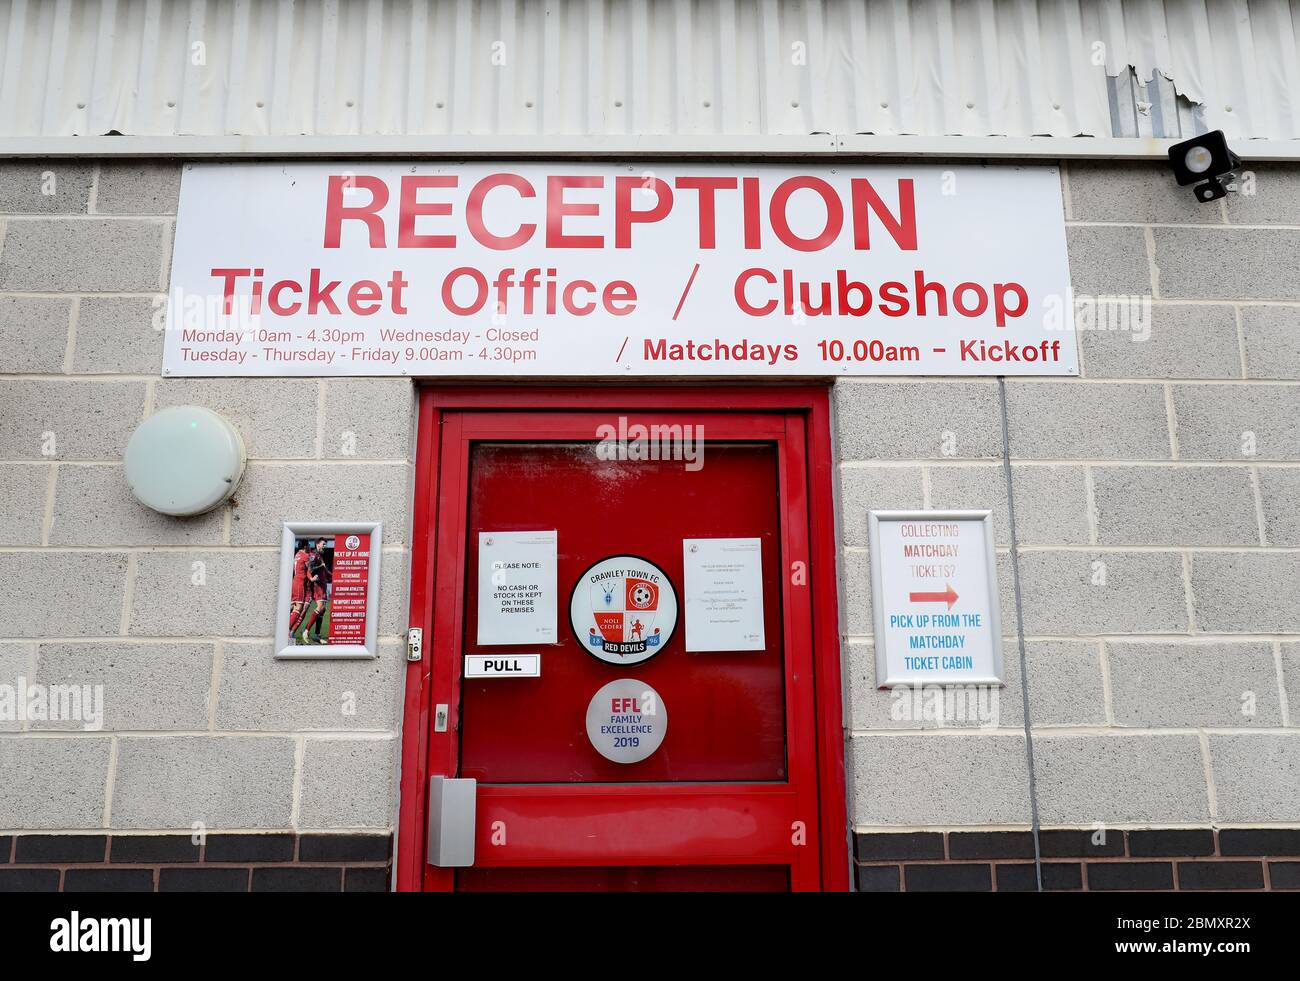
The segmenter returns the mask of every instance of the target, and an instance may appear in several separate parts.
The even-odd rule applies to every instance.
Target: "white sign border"
[[[1002,651],[1001,599],[998,585],[991,510],[872,510],[868,511],[870,571],[872,586],[873,640],[875,652],[877,690],[900,686],[933,684],[949,686],[964,685],[990,685],[1005,686],[1005,674]],[[988,616],[993,634],[992,645],[994,677],[929,680],[922,677],[889,677],[888,633],[882,629],[886,614],[884,608],[879,525],[883,521],[901,521],[906,520],[938,520],[983,521],[985,534],[986,571],[989,594]]]
[[[382,545],[382,521],[364,522],[306,522],[284,521],[282,525],[281,560],[277,600],[275,660],[327,660],[374,659],[378,657],[379,576]],[[295,538],[332,534],[370,534],[370,553],[367,579],[366,630],[364,644],[324,645],[305,645],[281,644],[289,629]]]
[[[1064,349],[1055,370],[1047,369],[1048,361],[1037,361],[1033,370],[1020,371],[1008,360],[973,362],[968,371],[961,360],[944,364],[852,361],[808,362],[803,370],[757,371],[752,365],[734,370],[719,370],[717,359],[707,369],[692,361],[663,365],[661,369],[645,369],[645,364],[625,366],[630,373],[610,372],[601,366],[574,369],[572,358],[558,358],[559,364],[529,371],[529,360],[481,372],[468,367],[463,360],[443,370],[438,360],[389,365],[385,362],[352,365],[347,371],[321,371],[319,364],[293,361],[276,365],[262,363],[246,372],[232,362],[177,363],[178,335],[185,325],[176,321],[176,309],[184,296],[209,296],[211,288],[188,289],[191,281],[183,281],[190,263],[189,236],[174,230],[166,294],[168,298],[162,377],[272,377],[276,378],[383,377],[409,377],[450,380],[512,381],[519,378],[593,380],[623,377],[669,381],[676,379],[755,379],[769,381],[828,378],[925,377],[991,378],[1008,372],[1017,377],[1070,378],[1079,377],[1081,344],[1073,302],[1064,303],[1065,326],[1040,330],[1034,341],[1054,340],[1059,332]],[[525,176],[520,169],[535,168],[550,177],[562,172],[579,177],[590,173],[611,177],[644,171],[645,158],[620,154],[606,158],[546,158],[517,154],[513,156],[476,158],[379,158],[370,161],[369,175],[391,168],[394,180],[407,175],[409,164],[422,174],[466,171],[478,167],[486,173],[506,168]],[[941,175],[953,167],[927,159],[869,158],[839,162],[795,156],[790,158],[672,158],[665,163],[674,176],[762,176],[752,168],[790,169],[788,176],[824,176],[834,174],[843,167],[880,168],[903,173],[929,169]],[[292,168],[337,168],[348,161],[329,155],[295,161],[233,160],[202,160],[188,162],[183,169],[176,227],[197,225],[205,242],[212,238],[213,222],[193,217],[202,213],[203,194],[195,190],[204,173],[228,173],[242,198],[259,191],[245,174],[252,169],[279,174],[290,187],[303,181]],[[1006,164],[1008,179],[1020,174],[1019,188],[1009,186],[1008,195],[1025,194],[1023,175],[1040,172],[1050,179],[1045,184],[1054,198],[1046,207],[1061,220],[1051,230],[1052,243],[1042,242],[1042,249],[1060,250],[1063,281],[1044,295],[1056,295],[1070,288],[1070,262],[1066,239],[1065,198],[1061,186],[1061,167],[1058,161],[1019,161]],[[976,161],[959,161],[956,169],[994,173],[986,165]],[[773,268],[811,253],[801,252],[772,263]],[[340,325],[344,329],[366,329],[352,317]],[[992,330],[976,339],[997,342],[1003,335]],[[852,343],[855,338],[838,336],[832,329],[825,339]],[[673,343],[695,338],[686,325],[682,336],[673,335]],[[827,329],[846,319],[841,315],[827,316]],[[900,345],[911,341],[875,337],[887,344]],[[397,198],[392,194],[382,210],[385,217]],[[204,321],[203,330],[221,330],[222,325]],[[759,252],[760,257],[776,255],[767,246]],[[742,335],[749,321],[735,320]],[[738,343],[749,338],[743,336],[732,341],[720,337],[724,343]],[[455,320],[440,329],[458,329]],[[917,329],[924,335],[928,326],[922,323]],[[909,323],[915,318],[910,312],[903,320]],[[886,324],[875,324],[877,335]],[[269,285],[273,277],[266,277],[263,285]],[[708,168],[691,174],[693,168]],[[206,259],[198,266],[213,264]],[[292,325],[280,328],[292,332]]]

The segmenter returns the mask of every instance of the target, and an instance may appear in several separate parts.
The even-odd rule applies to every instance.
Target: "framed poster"
[[[990,510],[962,511],[870,511],[869,539],[877,680],[880,689],[900,685],[1001,685],[1003,681],[1000,608]]]
[[[382,544],[382,522],[285,522],[283,526],[276,624],[277,658],[310,659],[372,658],[377,656],[379,573]]]

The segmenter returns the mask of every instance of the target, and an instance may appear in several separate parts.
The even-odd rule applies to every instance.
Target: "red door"
[[[609,409],[455,410],[423,414],[425,424],[437,420],[438,474],[418,485],[435,532],[424,585],[431,586],[428,695],[420,736],[427,748],[422,774],[467,777],[477,780],[474,865],[464,868],[422,867],[425,889],[497,890],[566,889],[819,889],[835,885],[836,874],[822,865],[843,846],[823,839],[837,827],[819,790],[827,762],[836,780],[839,755],[819,743],[810,542],[807,415],[789,411],[682,411],[617,407]],[[556,634],[548,644],[479,644],[480,543],[509,532],[555,533]],[[687,650],[686,551],[719,542],[744,541],[762,590],[749,589],[750,633],[730,650]],[[537,677],[465,677],[466,655],[539,655]],[[726,616],[715,613],[714,644],[732,647]],[[589,709],[616,723],[651,724],[592,728]],[[404,781],[404,794],[423,792],[423,775]],[[437,704],[448,708],[445,727],[434,722]],[[600,441],[612,433],[630,437],[622,442]]]

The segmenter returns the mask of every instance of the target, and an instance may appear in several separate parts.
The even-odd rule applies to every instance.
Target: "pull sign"
[[[535,653],[516,654],[466,655],[464,666],[464,678],[540,677],[540,655]]]

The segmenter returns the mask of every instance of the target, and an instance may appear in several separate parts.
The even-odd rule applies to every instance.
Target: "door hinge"
[[[408,629],[407,642],[407,653],[406,657],[409,662],[419,662],[422,658],[422,628],[413,627]]]

